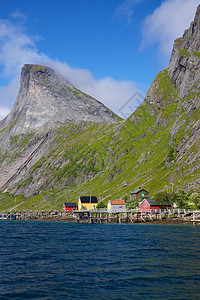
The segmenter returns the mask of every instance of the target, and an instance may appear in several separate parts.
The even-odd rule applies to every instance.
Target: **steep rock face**
[[[68,82],[56,74],[51,68],[35,65],[24,65],[21,75],[20,89],[14,106],[9,115],[4,120],[0,122],[0,128],[3,128],[12,124],[12,135],[15,134],[28,133],[34,130],[43,130],[48,129],[60,124],[68,122],[84,121],[108,123],[117,122],[117,116],[101,103],[95,99],[83,93],[75,88]]]
[[[179,90],[179,106],[178,104],[179,112],[171,130],[172,141],[180,130],[180,129],[184,130],[185,134],[177,147],[178,154],[177,159],[179,161],[183,160],[185,154],[193,147],[193,155],[189,155],[188,164],[190,166],[189,171],[193,170],[198,168],[198,163],[195,164],[200,158],[199,150],[200,146],[199,142],[200,130],[199,114],[200,106],[200,5],[199,5],[196,12],[194,20],[190,25],[189,29],[185,30],[183,37],[175,40],[171,58],[168,69],[169,75],[172,81]]]
[[[147,94],[144,103],[149,103],[149,112],[156,116],[157,119],[156,124],[163,124],[169,128],[170,135],[169,144],[171,148],[171,159],[167,163],[167,167],[172,167],[172,162],[177,163],[176,172],[172,173],[170,180],[172,181],[176,179],[178,174],[183,173],[185,177],[198,170],[200,165],[200,143],[199,139],[200,135],[200,123],[199,119],[200,111],[200,6],[198,6],[194,20],[190,25],[189,29],[185,30],[183,37],[175,40],[171,57],[168,69],[163,71],[157,75]],[[171,113],[166,115],[167,110]],[[193,187],[195,186],[195,182],[193,182]]]
[[[191,24],[190,28],[186,30],[182,38],[179,38],[175,40],[171,57],[168,69],[169,75],[172,81],[175,85],[180,91],[180,96],[183,100],[187,94],[191,93],[191,91],[195,92],[199,92],[200,85],[199,81],[200,77],[200,6],[199,4],[194,20]]]
[[[2,148],[1,136],[8,136],[8,129],[1,130],[0,141],[0,186],[3,192],[7,191],[15,195],[24,195],[34,200],[39,209],[49,203],[60,209],[65,198],[72,202],[81,194],[85,194],[90,191],[102,199],[121,198],[128,195],[129,191],[138,186],[143,186],[153,194],[171,186],[174,190],[183,189],[200,189],[200,98],[199,90],[200,76],[199,51],[200,37],[199,33],[200,15],[200,7],[198,7],[194,21],[181,39],[176,40],[168,69],[160,72],[156,77],[147,93],[145,100],[129,118],[123,122],[115,123],[115,117],[111,118],[114,123],[105,123],[69,122],[58,128],[56,127],[47,135],[36,129],[33,134],[25,135],[11,136],[11,146],[7,151],[6,147]],[[45,119],[42,128],[48,123],[52,126],[52,118],[57,122],[62,120],[62,114],[57,117],[59,113],[57,101],[68,101],[71,116],[76,119],[81,115],[80,103],[83,103],[87,117],[91,115],[87,111],[85,102],[80,99],[81,93],[64,81],[63,83],[56,81],[56,76],[50,69],[37,66],[26,66],[34,70],[29,70],[24,78],[16,104],[12,112],[4,122],[10,124],[11,131],[19,132],[18,125],[23,131],[23,124],[19,122],[22,115],[24,120],[30,116],[32,104],[41,99],[44,104],[48,99],[48,105],[44,105],[48,114],[42,113]],[[40,112],[42,112],[43,106],[37,112],[37,123],[31,122],[35,128],[39,121],[43,122]],[[24,204],[19,208],[30,209],[28,201],[24,201]],[[74,97],[72,103],[65,97],[66,93]],[[55,105],[56,113],[48,117]],[[14,197],[12,201],[9,207],[14,207]],[[98,114],[93,113],[91,117],[95,117],[95,121]],[[6,197],[4,208],[8,209]],[[73,106],[74,100],[78,106]]]

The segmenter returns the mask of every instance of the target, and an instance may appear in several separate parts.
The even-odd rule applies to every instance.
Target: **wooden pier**
[[[193,219],[192,217],[191,222],[194,224],[192,225],[200,224],[200,211],[193,211]]]
[[[89,224],[98,223],[145,223],[151,221],[156,221],[175,218],[176,219],[182,220],[186,218],[194,219],[194,216],[193,211],[183,209],[183,210],[178,209],[176,210],[164,210],[160,212],[147,212],[132,210],[127,210],[126,212],[120,213],[111,213],[106,210],[98,210],[100,211],[92,210],[87,210],[75,211],[73,214],[73,222],[76,223],[91,223]]]
[[[101,223],[99,224],[106,223],[112,223],[110,222],[121,223],[123,220],[124,222],[124,215],[126,214],[126,219],[128,224],[128,213],[119,213],[112,214],[108,212],[105,210],[96,211],[88,210],[82,211],[75,211],[73,214],[73,222],[76,223],[91,223],[89,224],[97,223]]]
[[[52,210],[48,212],[40,211],[34,212],[30,211],[26,212],[0,212],[0,220],[48,220],[57,221],[70,221],[76,223],[86,223],[90,224],[97,223],[101,224],[106,223],[142,223],[153,222],[157,223],[164,222],[168,223],[172,222],[185,222],[195,224],[200,224],[200,211],[187,210],[183,209],[163,210],[159,212],[148,212],[133,210],[128,210],[125,212],[111,213],[105,209],[98,210],[85,210],[75,211],[72,213],[65,213]]]

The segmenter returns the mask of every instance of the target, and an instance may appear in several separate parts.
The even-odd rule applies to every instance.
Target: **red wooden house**
[[[78,210],[78,205],[77,207],[76,203],[63,203],[63,212],[73,212],[74,210]]]
[[[171,203],[163,205],[164,204],[157,204],[153,203],[156,201],[153,199],[144,199],[140,205],[140,211],[144,213],[158,213],[163,209],[171,209],[173,208]]]

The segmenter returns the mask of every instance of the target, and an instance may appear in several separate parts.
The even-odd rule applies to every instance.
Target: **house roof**
[[[97,197],[95,196],[80,196],[80,199],[81,203],[98,203]]]
[[[150,206],[171,206],[172,204],[170,202],[166,204],[153,203],[155,202],[155,199],[150,199],[146,198],[142,201],[146,201],[145,200],[149,203]]]
[[[123,200],[110,200],[111,205],[125,205],[125,201]]]
[[[153,199],[145,199],[147,198],[143,199],[146,200],[149,204],[151,206],[155,206],[157,204],[154,204],[155,200]],[[157,205],[159,205],[158,203]]]
[[[140,188],[136,188],[138,189],[134,189],[129,193],[132,194],[136,194],[141,191],[146,191],[144,192],[150,193],[144,189]]]
[[[76,207],[78,205],[75,203],[64,203],[62,204],[66,207]]]

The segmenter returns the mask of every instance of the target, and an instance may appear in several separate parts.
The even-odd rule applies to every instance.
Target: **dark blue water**
[[[189,226],[126,224],[92,225],[57,222],[0,221],[0,299],[108,299],[200,299],[200,227]]]

